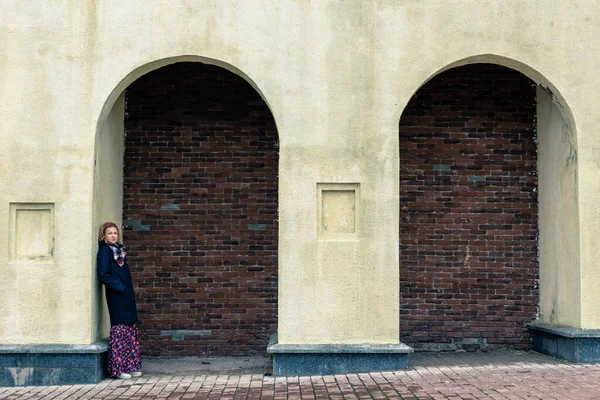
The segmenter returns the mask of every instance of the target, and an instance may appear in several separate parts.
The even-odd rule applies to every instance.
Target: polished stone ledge
[[[0,344],[0,354],[12,353],[16,354],[27,353],[49,353],[72,354],[87,354],[102,353],[108,351],[108,341],[105,340],[90,344],[26,344],[22,345],[10,344]]]
[[[403,343],[393,344],[278,344],[277,335],[273,335],[267,348],[267,353],[273,357],[273,372],[275,376],[315,375],[362,372],[395,370],[408,368],[408,358],[413,349]]]
[[[580,363],[589,363],[600,362],[600,329],[585,329],[551,324],[545,322],[537,321],[527,325],[532,338],[532,349],[538,352],[557,358]]]
[[[0,345],[0,386],[54,385],[96,383],[104,377],[104,370],[105,358],[108,347],[108,341],[100,341],[92,344],[34,344],[16,345],[10,344]]]

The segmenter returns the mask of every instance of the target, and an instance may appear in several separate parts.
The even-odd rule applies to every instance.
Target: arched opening
[[[223,67],[197,62],[177,62],[145,73],[127,87],[109,113],[97,142],[96,215],[98,220],[111,218],[122,221],[136,291],[144,353],[148,355],[237,355],[264,352],[270,335],[277,329],[277,277],[278,137],[274,119],[262,96],[244,79]],[[110,185],[117,200],[108,199],[98,185]],[[104,142],[111,143],[112,149],[106,150]],[[101,138],[104,131],[113,139]]]
[[[578,262],[570,256],[579,243],[570,246],[568,237],[577,233],[576,159],[569,164],[569,148],[576,148],[572,124],[548,92],[517,70],[494,64],[479,63],[449,68],[430,79],[416,92],[404,110],[399,125],[400,159],[400,234],[401,340],[417,348],[442,349],[473,349],[506,346],[524,349],[531,345],[526,325],[536,319],[567,323],[577,316]],[[553,164],[565,158],[565,166],[557,169]],[[568,190],[559,200],[552,193]],[[558,217],[566,223],[556,222],[558,210],[567,211]]]

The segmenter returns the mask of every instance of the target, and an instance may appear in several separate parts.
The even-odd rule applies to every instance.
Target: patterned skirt
[[[135,371],[141,369],[141,364],[140,343],[138,337],[138,331],[135,324],[129,325],[117,325],[111,326],[109,342],[108,361],[108,376],[115,377],[123,373]]]

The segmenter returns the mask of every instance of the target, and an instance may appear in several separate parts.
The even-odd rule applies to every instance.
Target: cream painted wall
[[[93,225],[94,229],[92,233],[92,259],[90,263],[92,277],[97,278],[96,271],[96,253],[98,246],[99,227],[105,222],[111,221],[122,227],[123,191],[123,164],[124,142],[125,97],[123,93],[114,104],[108,116],[101,127],[96,139],[94,168]],[[97,329],[92,332],[93,337],[107,337],[110,329],[110,322],[103,288],[96,278],[95,282],[92,286],[92,299],[98,301],[92,305],[91,322],[92,329]]]
[[[577,145],[574,130],[565,119],[559,105],[554,102],[550,93],[538,86],[537,93],[538,146],[539,239],[540,287],[540,319],[547,322],[581,327],[581,278],[579,262],[580,245],[579,238],[577,188]]]
[[[89,243],[91,224],[91,178],[94,135],[92,127],[90,70],[93,64],[90,55],[93,49],[86,40],[86,7],[59,2],[0,1],[0,105],[0,240],[0,343],[89,343],[91,339],[90,320],[91,286]],[[43,262],[35,260],[8,261],[8,244],[11,233],[8,228],[9,203],[53,203],[55,208],[53,234],[54,252],[51,260]]]
[[[118,193],[116,185],[106,188],[102,177],[94,174],[94,162],[103,159],[102,129],[115,133],[119,129],[110,111],[125,88],[143,73],[178,60],[197,60],[220,65],[245,77],[262,95],[272,110],[280,136],[279,337],[281,343],[397,343],[398,337],[398,123],[402,110],[419,86],[447,67],[473,62],[496,62],[519,70],[553,92],[578,140],[577,203],[568,222],[580,235],[580,255],[565,247],[558,253],[579,259],[565,264],[563,275],[580,275],[581,326],[600,328],[600,310],[595,306],[600,292],[600,247],[596,243],[600,230],[600,137],[597,132],[600,58],[600,4],[591,1],[443,0],[348,0],[297,0],[127,1],[108,0],[97,2],[0,1],[0,122],[0,223],[7,227],[10,202],[55,202],[55,251],[53,262],[15,264],[8,261],[7,245],[0,246],[0,308],[0,343],[88,343],[98,338],[98,294],[94,268],[96,224],[110,207],[98,193]],[[361,183],[361,235],[356,241],[317,241],[316,183]],[[578,325],[565,307],[558,313],[557,322]],[[547,296],[563,304],[569,300],[559,291]],[[9,232],[0,229],[0,243],[9,243]],[[558,270],[558,264],[549,262],[544,271]],[[545,237],[560,238],[562,234],[552,231]]]

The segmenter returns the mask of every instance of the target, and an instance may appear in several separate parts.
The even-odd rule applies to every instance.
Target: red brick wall
[[[479,64],[449,70],[436,76],[418,91],[407,106],[400,120],[400,238],[401,335],[404,342],[420,346],[424,343],[437,343],[444,349],[474,342],[484,346],[507,346],[528,349],[530,339],[524,325],[535,317],[538,305],[537,226],[535,88],[530,80],[518,72],[494,65]]]
[[[151,355],[234,355],[265,351],[269,335],[276,331],[277,305],[277,207],[278,137],[271,113],[256,91],[241,78],[221,68],[197,63],[178,63],[152,72],[135,81],[126,91],[126,132],[124,166],[124,237],[129,253],[138,304],[144,353]],[[174,336],[173,330],[210,331],[210,335]]]

